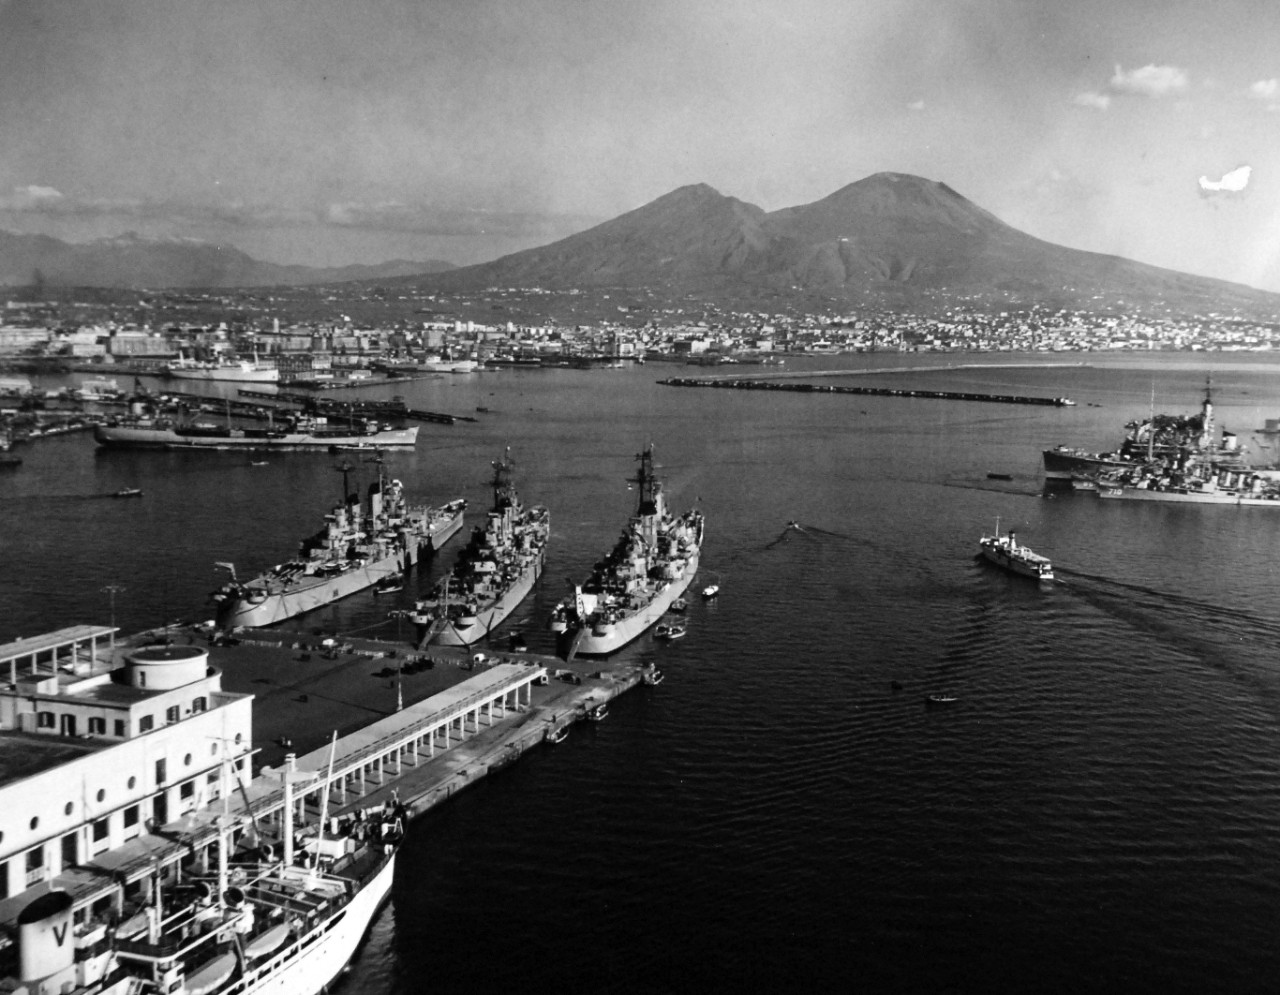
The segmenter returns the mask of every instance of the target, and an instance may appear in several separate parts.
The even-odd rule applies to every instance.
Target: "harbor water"
[[[421,503],[467,497],[471,524],[489,503],[490,462],[510,446],[521,497],[551,509],[552,537],[547,568],[534,593],[494,636],[499,647],[518,629],[534,651],[554,652],[546,614],[614,543],[634,507],[634,455],[652,441],[673,511],[699,505],[708,531],[695,588],[718,582],[716,601],[690,600],[687,638],[667,645],[645,637],[622,653],[659,662],[667,680],[617,699],[606,722],[577,726],[562,745],[538,749],[414,823],[388,906],[341,989],[363,995],[459,989],[649,993],[694,991],[1179,992],[1272,990],[1280,973],[1280,609],[1275,600],[1280,509],[1134,504],[1043,493],[1040,450],[1060,444],[1115,448],[1127,422],[1157,411],[1195,413],[1211,370],[1217,419],[1261,455],[1258,427],[1280,415],[1280,363],[1254,357],[1165,354],[1065,358],[842,356],[787,363],[786,371],[956,365],[878,375],[876,386],[1074,398],[1068,408],[867,396],[667,388],[655,382],[689,367],[527,370],[452,376],[360,391],[359,397],[403,394],[412,407],[470,415],[477,421],[422,426],[415,452],[387,454],[383,468]],[[289,557],[341,493],[344,460],[365,487],[380,468],[364,454],[244,454],[100,451],[85,433],[24,447],[22,468],[0,474],[0,640],[111,618],[125,631],[213,616],[208,596],[226,577],[219,560],[248,576]],[[360,594],[296,621],[296,628],[408,639],[388,613],[427,589],[457,550],[457,539],[399,595]],[[1058,580],[1041,586],[977,560],[977,541],[997,520],[1053,563]],[[929,693],[955,696],[948,707],[926,708]],[[111,498],[124,487],[142,488],[142,498]]]

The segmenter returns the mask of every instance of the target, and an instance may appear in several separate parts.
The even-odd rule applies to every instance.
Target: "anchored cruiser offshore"
[[[606,655],[631,642],[657,623],[686,590],[697,572],[705,522],[700,511],[691,510],[676,519],[668,512],[661,484],[654,475],[652,444],[635,457],[641,464],[632,482],[638,486],[640,505],[616,545],[582,585],[575,587],[574,596],[561,602],[553,612],[550,624],[577,654]]]
[[[986,559],[1005,569],[1037,580],[1046,581],[1053,580],[1054,576],[1050,560],[1017,543],[1015,533],[1011,531],[1002,536],[999,530],[999,523],[997,519],[995,534],[991,536],[983,536],[979,542],[981,553]]]
[[[217,564],[231,571],[233,579],[212,595],[219,604],[216,621],[223,631],[240,626],[255,627],[269,625],[324,606],[401,573],[438,548],[461,528],[466,501],[459,499],[437,508],[407,506],[400,480],[385,481],[380,470],[378,480],[369,487],[367,508],[362,507],[358,493],[349,492],[348,467],[343,468],[343,500],[327,515],[325,527],[302,543],[298,558],[279,565],[250,581],[238,582],[232,563]]]
[[[475,527],[453,570],[438,583],[430,596],[418,602],[411,618],[418,625],[420,645],[469,645],[487,636],[527,596],[543,569],[550,532],[548,510],[541,506],[525,509],[512,482],[509,449],[504,458],[493,462],[493,506],[484,525]]]

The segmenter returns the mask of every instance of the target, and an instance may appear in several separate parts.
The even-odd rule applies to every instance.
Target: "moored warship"
[[[548,509],[539,505],[526,510],[512,481],[509,449],[502,460],[493,461],[493,505],[484,524],[476,527],[452,571],[440,580],[429,597],[419,601],[410,617],[417,624],[419,644],[470,645],[487,636],[526,597],[541,574],[550,533]]]
[[[147,419],[120,424],[102,424],[95,426],[94,435],[96,443],[107,448],[225,450],[251,451],[262,450],[301,450],[324,451],[359,449],[412,448],[416,445],[418,426],[397,429],[380,427],[375,423],[363,423],[354,427],[335,427],[312,418],[300,418],[289,428],[244,428],[206,424],[180,424],[166,418]]]
[[[690,584],[697,572],[705,520],[696,508],[676,518],[667,509],[662,488],[654,473],[652,444],[635,457],[641,463],[634,478],[630,478],[640,491],[638,508],[616,545],[582,585],[576,586],[572,597],[561,602],[552,613],[550,624],[572,652],[588,655],[606,655],[634,640],[658,622]]]
[[[1074,447],[1061,446],[1041,452],[1046,478],[1068,480],[1076,477],[1132,470],[1153,462],[1189,454],[1211,454],[1217,461],[1238,464],[1241,460],[1237,436],[1224,429],[1220,443],[1216,438],[1211,386],[1207,384],[1200,412],[1191,416],[1155,414],[1153,401],[1151,414],[1146,420],[1128,422],[1125,436],[1117,450],[1097,453]]]
[[[302,543],[299,557],[276,566],[250,581],[238,582],[233,563],[218,564],[231,571],[232,580],[212,595],[218,604],[216,623],[223,631],[242,626],[266,626],[329,604],[406,570],[439,547],[461,528],[466,501],[459,499],[437,508],[408,506],[400,480],[385,480],[380,468],[378,480],[369,486],[367,507],[362,506],[358,493],[349,492],[348,467],[343,467],[343,498],[326,517],[325,527]]]

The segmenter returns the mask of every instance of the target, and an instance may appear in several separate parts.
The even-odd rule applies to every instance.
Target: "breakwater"
[[[756,379],[667,378],[657,381],[660,385],[679,387],[701,387],[744,390],[753,390],[884,396],[1053,406],[1073,406],[1076,402],[1066,397],[1042,397],[972,392],[849,386],[786,382],[782,383]]]

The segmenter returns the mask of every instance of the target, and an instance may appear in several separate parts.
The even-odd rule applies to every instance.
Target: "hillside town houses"
[[[993,311],[960,303],[928,315],[867,308],[840,313],[806,314],[735,311],[693,301],[684,307],[618,307],[619,319],[566,323],[483,322],[460,317],[398,318],[385,322],[356,321],[341,312],[323,320],[291,321],[240,312],[233,319],[213,321],[160,320],[158,315],[119,317],[124,309],[50,302],[6,301],[0,320],[0,359],[60,359],[81,363],[158,365],[183,359],[210,361],[223,356],[253,356],[302,373],[384,364],[408,366],[425,358],[469,359],[481,362],[556,362],[597,359],[665,359],[707,363],[776,355],[875,352],[1085,352],[1124,350],[1267,351],[1280,346],[1280,323],[1217,313],[1187,316],[1140,311],[1127,314],[1110,305],[1096,312],[1032,307]]]

